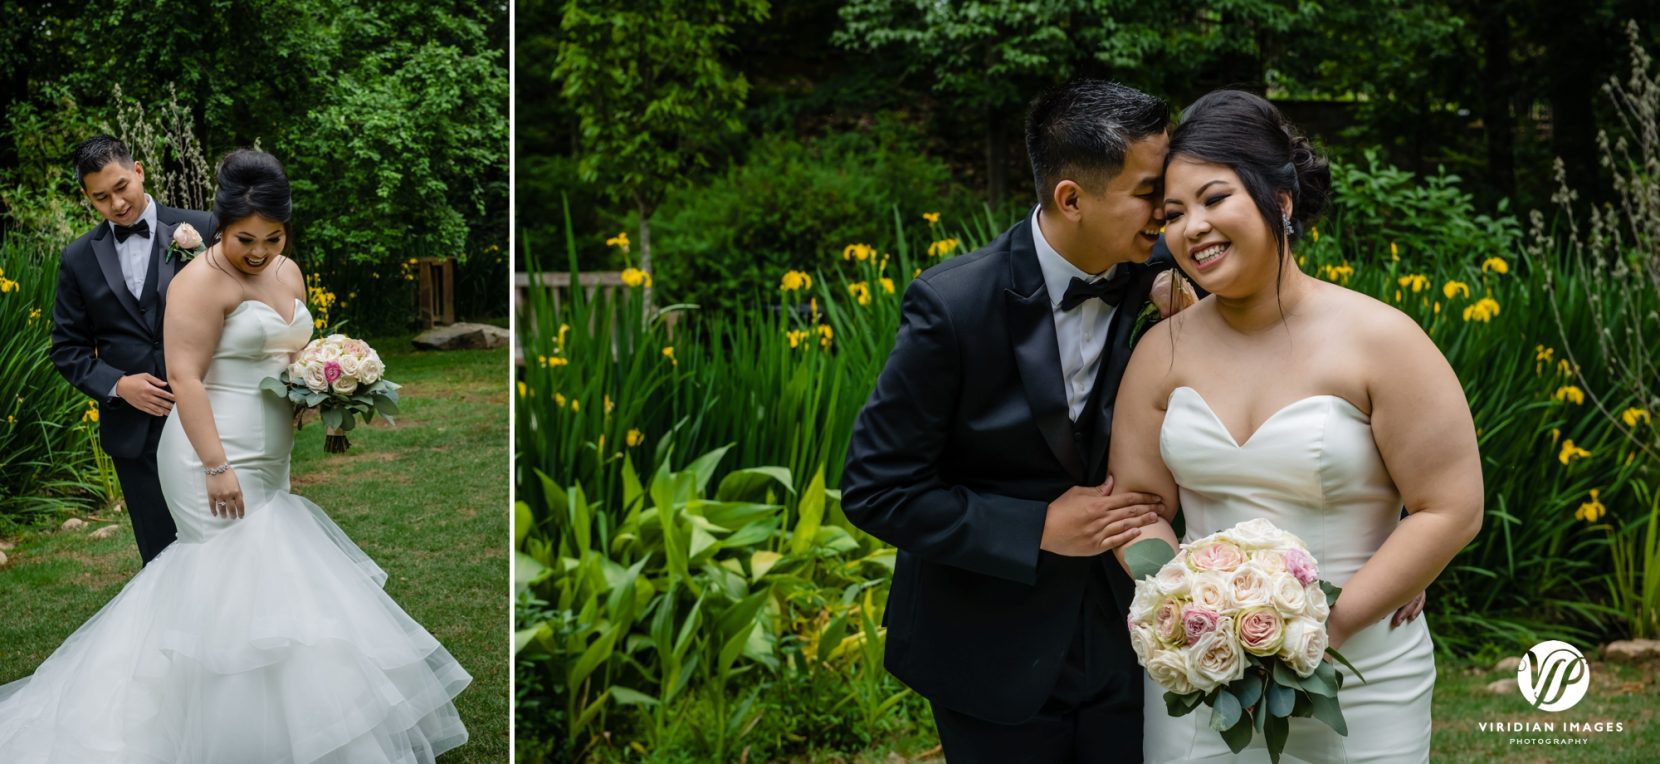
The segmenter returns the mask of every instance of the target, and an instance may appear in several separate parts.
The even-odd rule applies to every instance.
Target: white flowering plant
[[[331,452],[341,452],[350,446],[342,434],[353,429],[358,417],[368,424],[377,412],[392,424],[398,411],[398,384],[384,378],[385,367],[377,352],[365,341],[340,334],[333,334],[311,341],[279,376],[266,378],[261,384],[261,389],[287,399],[298,411],[316,407],[324,424],[331,431],[324,450]]]
[[[1341,589],[1319,578],[1317,564],[1302,540],[1264,519],[1253,519],[1173,549],[1166,543],[1135,543],[1125,551],[1125,561],[1137,583],[1127,618],[1132,647],[1149,677],[1166,690],[1163,696],[1170,716],[1184,716],[1206,703],[1212,708],[1209,724],[1236,754],[1250,744],[1254,732],[1263,732],[1271,758],[1277,763],[1287,741],[1290,717],[1314,717],[1344,736],[1348,730],[1337,698],[1344,679],[1327,655],[1364,678],[1343,656],[1329,647],[1326,621]]]

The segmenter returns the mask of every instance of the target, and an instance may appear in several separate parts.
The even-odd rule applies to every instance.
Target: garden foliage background
[[[622,270],[621,288],[530,291],[519,326],[524,355],[517,410],[517,741],[521,760],[761,760],[933,746],[927,706],[881,669],[882,614],[895,551],[846,523],[836,489],[851,426],[895,338],[900,296],[919,270],[984,243],[1030,209],[1019,135],[1024,103],[1040,89],[1078,73],[1122,79],[1181,105],[1216,86],[1239,85],[1265,92],[1334,157],[1334,206],[1297,255],[1305,271],[1376,297],[1415,317],[1457,370],[1476,418],[1488,492],[1485,530],[1430,589],[1428,617],[1444,660],[1488,665],[1548,637],[1585,645],[1660,632],[1660,442],[1653,427],[1660,331],[1660,93],[1655,63],[1632,46],[1656,47],[1656,7],[1632,2],[1426,2],[1162,4],[1075,0],[1042,3],[711,0],[691,3],[531,2],[519,4],[518,256],[532,273]]]
[[[94,411],[54,371],[45,355],[57,260],[61,248],[100,220],[83,201],[69,161],[74,144],[102,131],[124,138],[147,168],[147,189],[160,202],[204,210],[211,204],[211,168],[229,149],[257,145],[282,159],[295,186],[294,254],[308,274],[313,312],[357,337],[402,334],[416,326],[414,258],[448,257],[457,263],[456,308],[461,319],[506,316],[507,246],[507,6],[505,2],[416,3],[403,0],[199,0],[159,3],[142,0],[55,3],[5,2],[0,13],[0,107],[6,118],[0,137],[0,267],[12,287],[0,294],[0,368],[6,419],[0,435],[0,534],[111,497],[114,476],[98,471],[92,444]]]

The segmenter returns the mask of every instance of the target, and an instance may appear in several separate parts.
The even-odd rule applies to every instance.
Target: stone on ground
[[[1493,671],[1506,672],[1518,672],[1521,661],[1520,657],[1513,656],[1500,660],[1494,667]]]
[[[433,328],[415,337],[412,342],[417,349],[428,350],[488,349],[508,346],[511,337],[507,330],[495,326],[472,323],[458,323],[452,325]]]
[[[1629,640],[1612,642],[1602,647],[1602,657],[1606,660],[1627,663],[1637,663],[1660,658],[1660,641],[1644,639],[1640,640]]]
[[[94,539],[106,539],[116,534],[119,530],[119,526],[115,525],[106,525],[95,530],[90,533],[90,537]]]
[[[80,529],[86,526],[86,522],[78,518],[72,518],[65,521],[61,526],[61,530],[67,531]]]
[[[1517,692],[1519,686],[1517,680],[1513,678],[1507,678],[1494,681],[1486,686],[1485,690],[1488,694],[1499,695],[1509,695]]]

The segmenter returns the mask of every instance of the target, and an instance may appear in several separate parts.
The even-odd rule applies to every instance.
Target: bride
[[[1291,247],[1323,205],[1331,182],[1327,164],[1266,100],[1240,91],[1216,91],[1191,104],[1171,138],[1165,178],[1166,241],[1179,267],[1211,296],[1151,329],[1135,349],[1117,399],[1109,467],[1118,491],[1161,494],[1170,521],[1179,508],[1189,541],[1259,516],[1301,537],[1318,560],[1321,576],[1344,588],[1328,620],[1329,642],[1355,664],[1367,681],[1347,675],[1339,697],[1350,733],[1345,738],[1315,719],[1292,718],[1282,762],[1426,761],[1429,755],[1431,695],[1436,675],[1430,633],[1423,619],[1387,624],[1383,619],[1424,589],[1481,528],[1484,487],[1473,424],[1459,381],[1439,351],[1412,319],[1377,300],[1302,273]],[[1144,751],[1147,762],[1269,761],[1262,734],[1237,758],[1208,726],[1209,708],[1171,718],[1158,684],[1144,681]],[[1141,536],[1177,542],[1169,523],[1155,521]]]
[[[31,676],[0,688],[0,762],[427,762],[468,739],[451,701],[472,679],[437,641],[381,590],[386,576],[317,506],[288,492],[293,429],[290,403],[258,389],[262,379],[279,374],[309,339],[313,320],[305,307],[303,275],[284,253],[289,236],[290,185],[278,160],[262,152],[238,149],[220,162],[214,212],[221,227],[219,242],[185,266],[171,283],[165,320],[166,364],[177,404],[164,426],[157,458],[163,492],[179,538],[57,649]]]

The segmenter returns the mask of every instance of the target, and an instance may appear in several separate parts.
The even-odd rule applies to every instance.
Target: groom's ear
[[[1082,213],[1080,201],[1083,191],[1079,184],[1072,180],[1066,179],[1058,182],[1055,186],[1052,193],[1052,202],[1054,211],[1075,223],[1081,219]]]

